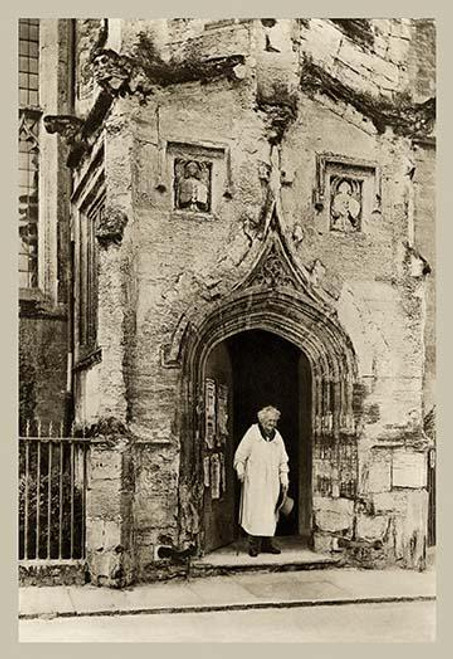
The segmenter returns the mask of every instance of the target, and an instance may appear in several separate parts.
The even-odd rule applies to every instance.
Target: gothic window
[[[39,19],[19,19],[19,26],[19,159],[19,284],[21,288],[36,288],[38,284],[38,202],[39,186],[38,182],[39,170],[39,123],[41,115],[39,104]]]
[[[78,228],[76,272],[76,282],[77,314],[79,357],[83,358],[96,349],[97,345],[97,320],[98,298],[98,247],[96,237],[96,226],[101,221],[104,210],[104,201],[102,197],[79,213]]]

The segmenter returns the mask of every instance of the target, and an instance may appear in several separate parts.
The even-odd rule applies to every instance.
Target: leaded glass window
[[[39,126],[41,114],[39,106],[39,19],[19,19],[19,26],[19,200],[19,284],[21,288],[34,288],[38,286],[38,229],[39,161]]]

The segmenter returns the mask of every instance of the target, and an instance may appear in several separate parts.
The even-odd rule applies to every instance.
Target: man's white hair
[[[272,406],[268,406],[261,409],[258,413],[258,421],[263,422],[270,419],[274,419],[278,421],[281,415],[280,411],[276,408]]]

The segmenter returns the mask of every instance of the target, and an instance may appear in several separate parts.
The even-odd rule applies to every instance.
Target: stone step
[[[307,548],[305,540],[296,538],[277,538],[275,542],[281,549],[281,554],[277,555],[262,553],[253,558],[248,555],[246,542],[242,540],[214,551],[192,562],[190,568],[190,576],[204,576],[234,574],[246,572],[273,572],[294,571],[329,568],[341,566],[341,556],[315,552]]]

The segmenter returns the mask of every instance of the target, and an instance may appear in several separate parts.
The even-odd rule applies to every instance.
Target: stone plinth
[[[132,565],[133,539],[132,516],[131,512],[133,481],[130,440],[125,437],[97,437],[91,445],[87,494],[86,527],[86,545],[88,569],[92,583],[99,586],[122,587],[132,583],[134,575]]]

